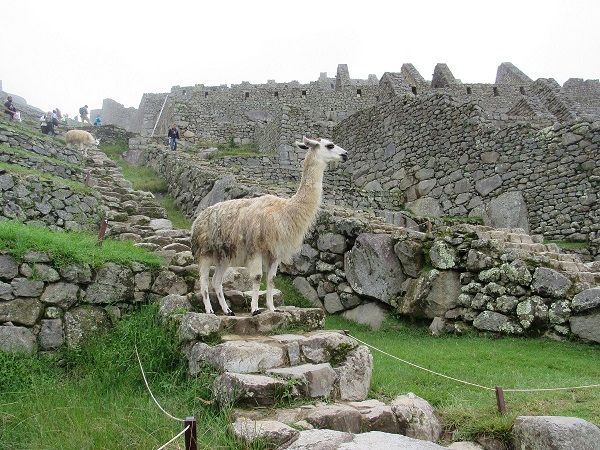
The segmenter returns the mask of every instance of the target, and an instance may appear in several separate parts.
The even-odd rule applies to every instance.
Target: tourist
[[[172,151],[175,151],[177,148],[177,142],[179,138],[179,132],[175,123],[174,123],[168,132],[169,144]]]

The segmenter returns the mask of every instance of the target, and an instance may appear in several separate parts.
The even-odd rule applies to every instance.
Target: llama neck
[[[291,200],[292,205],[296,207],[301,208],[303,213],[311,215],[316,213],[317,209],[321,202],[322,192],[323,174],[326,167],[326,163],[322,159],[314,157],[313,153],[308,153],[304,162],[302,176],[298,190]]]

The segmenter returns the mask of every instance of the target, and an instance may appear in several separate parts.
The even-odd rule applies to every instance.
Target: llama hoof
[[[252,316],[255,316],[261,314],[261,310],[259,309],[256,310],[252,312]]]
[[[227,316],[235,316],[235,313],[231,310],[230,310],[226,313],[224,314]]]

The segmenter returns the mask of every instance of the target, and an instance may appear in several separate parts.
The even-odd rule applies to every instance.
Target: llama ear
[[[304,144],[297,141],[296,140],[295,145],[299,148],[304,150],[308,150],[309,147]]]
[[[306,137],[303,137],[303,143],[309,147],[314,148],[318,146],[319,146],[319,142],[317,140],[313,140]]]

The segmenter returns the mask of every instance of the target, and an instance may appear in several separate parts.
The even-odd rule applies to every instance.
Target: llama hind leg
[[[251,313],[253,316],[261,313],[261,311],[258,307],[258,302],[259,292],[262,276],[262,257],[259,255],[249,261],[248,265],[249,275],[252,281],[252,292],[251,309]]]
[[[274,288],[274,284],[273,279],[276,274],[278,269],[279,261],[275,259],[269,258],[269,265],[267,273],[266,299],[266,305],[268,310],[272,312],[274,311],[281,312],[274,309],[273,292]]]
[[[223,291],[222,282],[224,274],[229,265],[224,263],[219,263],[215,268],[212,280],[213,287],[217,296],[217,298],[222,309],[224,314],[228,316],[235,316],[235,315],[226,302]]]
[[[205,309],[205,313],[210,314],[214,314],[214,312],[210,301],[209,290],[209,284],[210,262],[208,261],[201,261],[199,265],[200,287],[201,294],[203,299]]]

